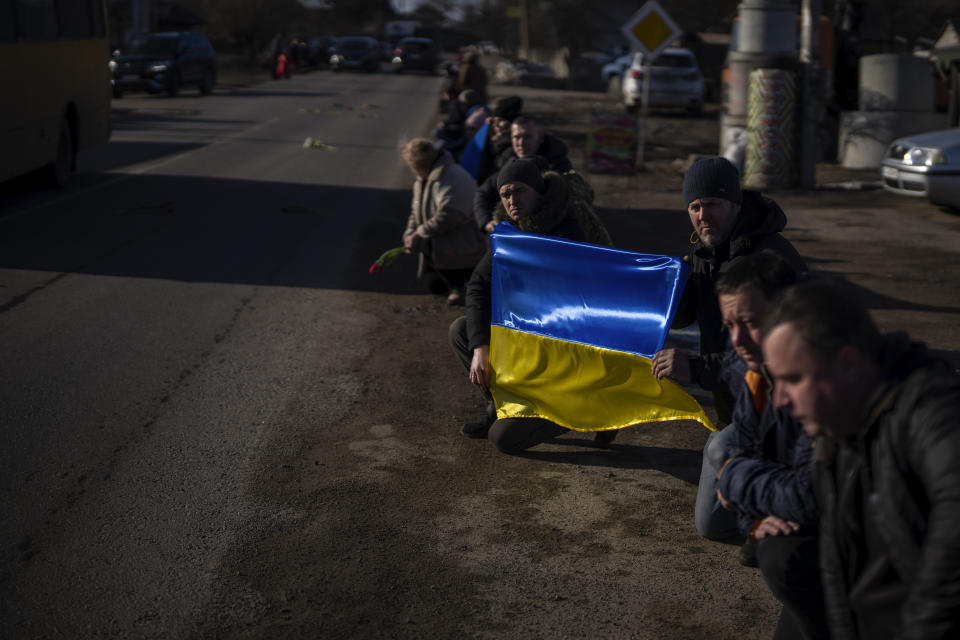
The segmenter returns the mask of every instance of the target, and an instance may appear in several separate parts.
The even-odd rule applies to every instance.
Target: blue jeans
[[[742,535],[738,525],[738,513],[723,508],[716,496],[716,481],[718,470],[729,456],[728,452],[736,436],[736,425],[730,424],[721,430],[710,434],[704,447],[702,466],[695,507],[695,527],[700,536],[713,540],[724,540]]]

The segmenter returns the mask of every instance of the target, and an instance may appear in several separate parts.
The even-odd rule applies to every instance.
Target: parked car
[[[322,67],[326,67],[329,63],[331,54],[336,43],[336,38],[328,36],[314,36],[309,39],[307,43],[307,58],[309,64]]]
[[[477,43],[476,42],[476,47],[479,52],[484,55],[489,55],[493,56],[500,55],[500,51],[498,46],[492,41],[482,41]]]
[[[217,72],[216,54],[206,35],[200,32],[164,32],[156,33],[134,34],[122,49],[115,51],[109,63],[111,71],[111,84],[114,98],[120,98],[126,90],[145,90],[152,93],[164,91],[171,96],[176,96],[183,86],[196,86],[203,95],[211,93],[215,85]]]
[[[407,37],[400,40],[393,52],[392,64],[397,73],[409,70],[420,70],[434,75],[437,70],[439,49],[433,39],[417,37]]]
[[[897,194],[918,197],[925,197],[935,204],[960,209],[960,129],[947,129],[903,137],[893,141],[888,148],[881,166],[882,183],[885,189]]]
[[[632,112],[641,105],[644,74],[650,69],[650,86],[649,107],[682,107],[695,114],[702,111],[705,94],[705,85],[704,78],[694,55],[688,48],[666,48],[649,66],[645,64],[643,53],[636,53],[622,83],[623,99],[628,112]]]
[[[330,66],[333,71],[339,71],[345,69],[360,69],[372,73],[379,70],[382,52],[381,44],[375,39],[368,37],[344,37],[338,39],[332,50],[330,58]]]
[[[602,66],[601,71],[602,86],[606,87],[609,92],[616,94],[622,92],[622,79],[630,66],[634,58],[634,54],[626,54],[618,57]]]

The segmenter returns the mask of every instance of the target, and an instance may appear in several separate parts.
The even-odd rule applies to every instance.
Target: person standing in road
[[[462,92],[467,89],[472,89],[479,95],[481,103],[487,104],[487,77],[486,72],[480,61],[480,54],[474,47],[464,55],[463,63],[459,67],[457,89]]]
[[[471,438],[488,438],[501,452],[515,454],[569,430],[550,421],[538,418],[511,418],[497,419],[495,406],[489,388],[489,357],[491,305],[492,251],[488,249],[474,271],[467,286],[467,314],[451,323],[449,334],[454,352],[468,371],[470,382],[476,384],[487,400],[486,414],[481,421],[464,424],[460,432]],[[542,171],[532,159],[514,159],[499,172],[497,179],[501,203],[494,217],[497,222],[506,220],[523,231],[610,246],[612,242],[604,226],[590,206],[585,202],[572,198],[567,180],[556,172]],[[617,431],[601,431],[594,438],[599,445],[610,444]]]
[[[830,633],[833,640],[902,638],[941,639],[960,637],[960,435],[960,376],[945,362],[932,356],[923,344],[910,341],[905,333],[881,335],[866,309],[858,303],[849,288],[836,282],[813,281],[790,288],[773,304],[763,323],[762,353],[774,383],[773,404],[790,411],[810,435],[817,437],[812,476],[820,510],[820,564]]]
[[[401,155],[415,177],[411,210],[402,242],[408,253],[419,253],[418,277],[423,279],[431,293],[446,294],[450,305],[463,305],[463,288],[473,269],[486,250],[486,238],[475,226],[470,212],[475,186],[472,176],[455,162],[448,152],[436,149],[431,141],[425,138],[415,138],[402,147]]]
[[[511,146],[503,151],[497,162],[497,167],[503,167],[512,159],[539,156],[546,161],[550,170],[563,174],[572,170],[572,164],[567,156],[567,146],[558,138],[545,132],[539,122],[530,115],[521,115],[514,119],[510,128]],[[474,199],[473,210],[477,226],[488,233],[494,228],[493,215],[500,203],[500,197],[497,186],[497,176],[494,172],[478,189]],[[592,189],[588,200],[592,203]],[[581,177],[580,182],[587,185]]]
[[[786,227],[786,217],[782,209],[772,200],[755,191],[741,191],[739,173],[729,161],[719,156],[696,160],[685,173],[683,184],[683,196],[693,228],[691,237],[692,249],[686,258],[691,266],[691,273],[673,322],[673,328],[680,328],[698,322],[700,332],[700,353],[696,354],[676,349],[665,349],[657,353],[652,360],[652,371],[657,378],[670,377],[683,382],[696,382],[703,388],[713,392],[719,422],[724,425],[730,422],[733,401],[731,393],[718,379],[719,366],[722,360],[726,342],[714,287],[723,265],[736,257],[767,250],[777,253],[797,272],[806,271],[805,264],[793,245],[779,233]]]

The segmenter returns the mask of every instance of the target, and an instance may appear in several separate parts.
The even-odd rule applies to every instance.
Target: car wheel
[[[112,88],[112,97],[115,99],[121,99],[123,96],[123,90],[118,86],[114,85]]]
[[[625,106],[625,110],[628,115],[636,115],[637,111],[637,106],[635,105],[626,104]]]
[[[57,154],[53,162],[45,168],[46,180],[52,187],[62,187],[68,182],[73,172],[75,159],[73,141],[72,128],[67,118],[61,120],[58,136]]]
[[[209,68],[204,70],[202,79],[199,88],[201,95],[209,95],[213,91],[215,84],[215,75],[212,69]]]
[[[175,97],[179,94],[181,81],[178,72],[173,72],[168,80],[168,84],[166,90],[167,94],[171,97]]]
[[[697,105],[695,106],[687,107],[686,111],[688,115],[693,116],[698,116],[702,115],[703,109],[702,105]]]

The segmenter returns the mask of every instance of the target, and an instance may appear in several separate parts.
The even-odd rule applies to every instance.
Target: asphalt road
[[[204,97],[129,96],[115,103],[111,143],[80,156],[80,173],[69,188],[56,192],[7,185],[0,202],[0,483],[0,636],[20,637],[160,634],[183,638],[183,618],[210,597],[212,572],[241,529],[260,528],[287,517],[283,511],[264,512],[249,494],[265,446],[294,424],[297,429],[346,412],[359,386],[348,364],[372,346],[359,339],[376,319],[353,308],[353,293],[378,286],[365,271],[381,250],[395,246],[407,212],[411,178],[396,154],[400,139],[423,133],[434,116],[439,79],[434,77],[322,73]],[[304,389],[326,388],[309,410],[299,406]],[[322,141],[325,147],[304,149],[306,136]],[[393,290],[417,291],[406,279]]]
[[[514,458],[458,434],[459,423],[476,418],[484,405],[447,346],[446,328],[459,312],[419,290],[408,258],[372,278],[366,269],[381,251],[397,245],[407,212],[411,179],[396,153],[399,138],[424,133],[434,118],[437,77],[319,73],[203,97],[128,97],[116,102],[112,143],[81,158],[83,173],[60,193],[0,185],[0,638],[737,638],[771,638],[780,608],[755,570],[738,565],[738,546],[702,540],[693,529],[693,507],[705,429],[694,423],[665,423],[625,429],[609,450],[595,449],[588,438],[571,433]],[[842,274],[855,282],[884,330],[905,329],[959,365],[960,217],[927,204],[883,192],[828,190],[772,194],[789,215],[787,234],[815,271]],[[715,112],[699,118],[657,113],[649,122],[648,171],[634,176],[591,176],[598,210],[618,246],[647,252],[684,253],[690,229],[679,195],[682,160],[717,148]],[[574,166],[584,169],[585,133],[591,110],[619,108],[609,95],[498,87],[493,95],[514,92],[570,145]],[[324,146],[303,149],[308,135]]]

